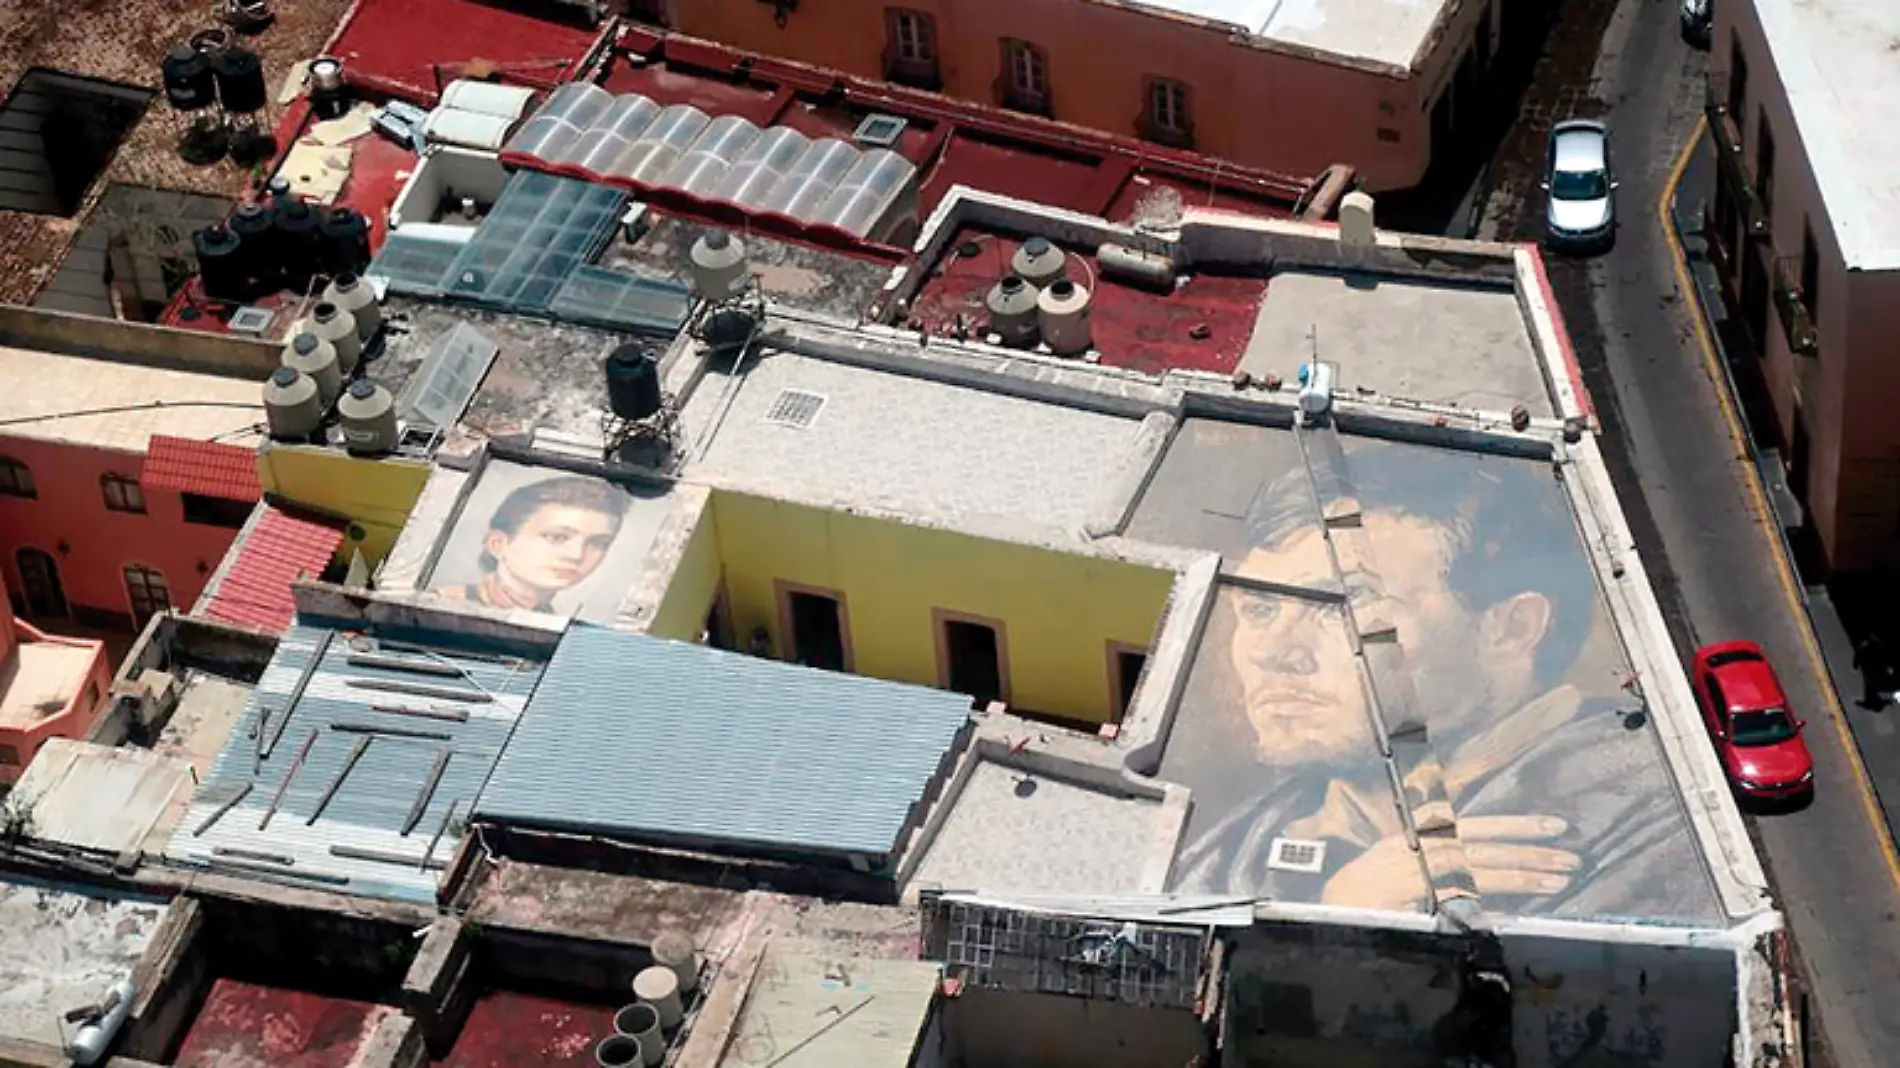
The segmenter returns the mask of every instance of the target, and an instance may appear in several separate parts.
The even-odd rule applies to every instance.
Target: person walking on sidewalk
[[[1863,688],[1862,706],[1874,710],[1884,709],[1886,702],[1886,694],[1891,691],[1892,660],[1885,643],[1877,632],[1870,632],[1855,648],[1854,668],[1861,673]]]

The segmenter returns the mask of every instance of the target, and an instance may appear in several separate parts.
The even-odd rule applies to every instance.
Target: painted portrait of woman
[[[474,555],[472,572],[465,561],[446,557],[434,575],[440,596],[492,607],[559,613],[579,606],[561,604],[560,598],[586,583],[606,559],[620,531],[629,501],[626,492],[598,478],[563,476],[523,484],[507,492],[488,515]]]

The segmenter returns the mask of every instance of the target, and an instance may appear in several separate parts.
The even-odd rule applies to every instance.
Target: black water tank
[[[322,245],[320,229],[322,221],[317,208],[294,195],[276,199],[271,210],[272,227],[276,266],[283,274],[286,287],[298,291],[306,289],[312,276],[321,270],[320,260]]]
[[[371,258],[369,221],[359,212],[349,208],[339,208],[328,212],[322,219],[320,225],[322,271],[331,276],[346,274],[361,274],[368,266]]]
[[[226,111],[242,114],[259,112],[265,108],[268,94],[261,62],[256,54],[245,49],[232,47],[216,53],[210,61],[221,103]]]
[[[639,345],[620,345],[606,360],[607,388],[612,411],[623,420],[642,420],[660,411],[663,402],[657,364]]]
[[[181,44],[170,53],[162,63],[163,82],[168,102],[173,108],[182,112],[192,112],[217,104],[215,80],[209,63],[201,53],[187,44]]]
[[[245,261],[243,243],[240,237],[224,226],[216,225],[195,232],[193,241],[203,292],[211,299],[243,303],[249,292],[248,267]]]

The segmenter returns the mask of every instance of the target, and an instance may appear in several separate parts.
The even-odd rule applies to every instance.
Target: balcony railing
[[[1752,240],[1764,240],[1770,237],[1769,214],[1758,193],[1748,166],[1737,118],[1731,114],[1727,99],[1727,74],[1720,69],[1709,72],[1705,88],[1705,111],[1716,154],[1720,179],[1743,210],[1746,236]]]
[[[1774,260],[1773,281],[1773,297],[1790,350],[1800,355],[1811,355],[1817,350],[1818,332],[1814,324],[1806,293],[1800,282],[1799,257],[1785,256]]]

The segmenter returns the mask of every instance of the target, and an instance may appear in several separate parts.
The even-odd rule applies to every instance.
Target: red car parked
[[[1695,654],[1691,680],[1708,729],[1730,781],[1742,795],[1762,800],[1789,798],[1811,791],[1814,781],[1811,755],[1801,736],[1805,721],[1793,717],[1783,688],[1759,645],[1753,642],[1735,641],[1704,646]]]

